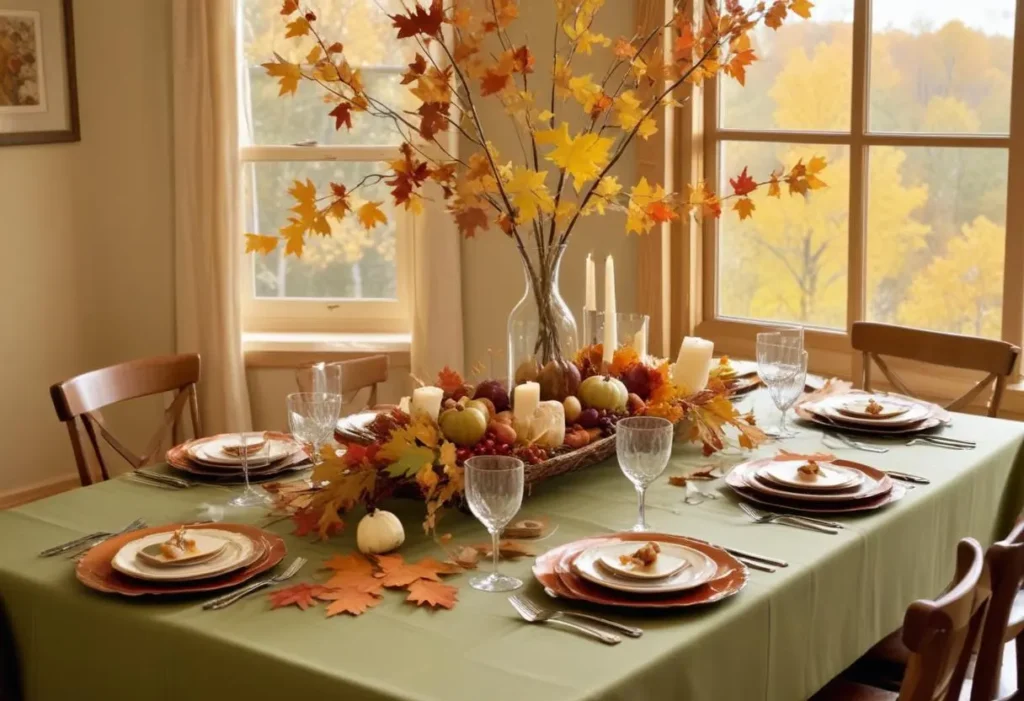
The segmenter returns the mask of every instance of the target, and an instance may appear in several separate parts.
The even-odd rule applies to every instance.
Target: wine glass
[[[791,345],[781,345],[773,342],[775,338],[761,338],[763,334],[759,334],[756,347],[758,375],[766,387],[774,403],[781,413],[779,425],[776,429],[768,429],[764,432],[776,438],[789,438],[797,435],[787,427],[786,416],[788,409],[795,403],[802,393],[805,385],[808,355],[806,351]]]
[[[777,345],[795,348],[802,351],[804,344],[804,328],[800,326],[779,325],[781,326],[772,326],[770,331],[759,333],[757,335],[757,341]]]
[[[515,590],[522,586],[522,580],[499,573],[499,536],[502,529],[509,523],[519,510],[522,502],[524,487],[524,464],[522,460],[509,456],[475,456],[465,461],[465,493],[470,510],[491,534],[493,566],[491,574],[477,576],[469,581],[474,589],[491,592],[502,592]]]
[[[301,392],[288,395],[287,400],[288,421],[291,432],[297,441],[312,447],[311,459],[315,467],[321,460],[321,447],[332,438],[341,409],[343,397],[339,394],[312,392]]]
[[[265,492],[256,490],[250,482],[249,468],[266,466],[269,462],[268,447],[269,443],[266,434],[258,434],[242,432],[239,435],[239,457],[241,458],[244,481],[244,490],[228,502],[229,506],[245,508],[266,505],[272,502],[270,495]],[[248,445],[255,444],[257,440],[262,443],[259,448],[250,454]]]
[[[318,362],[310,365],[297,368],[295,372],[297,384],[301,392],[343,395],[342,368],[341,363],[332,363]]]
[[[625,476],[635,485],[638,498],[638,520],[632,530],[636,532],[650,531],[645,518],[645,497],[647,488],[666,470],[672,449],[674,426],[667,418],[640,416],[620,419],[616,425],[616,449],[620,468]]]

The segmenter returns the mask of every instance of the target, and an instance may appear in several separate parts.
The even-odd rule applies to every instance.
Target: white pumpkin
[[[356,535],[357,547],[360,552],[366,554],[376,554],[389,552],[401,546],[405,537],[404,529],[401,522],[396,515],[390,512],[375,509],[372,513],[366,514],[359,522]]]
[[[530,440],[541,446],[552,448],[562,445],[565,438],[565,412],[562,402],[551,400],[540,402],[533,412],[530,427]]]

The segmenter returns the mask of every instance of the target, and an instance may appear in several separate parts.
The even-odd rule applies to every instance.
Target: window
[[[321,87],[304,81],[295,96],[279,97],[276,83],[261,66],[276,54],[298,62],[310,46],[284,37],[280,0],[243,0],[240,9],[240,142],[246,231],[272,233],[283,225],[294,202],[287,192],[295,180],[310,180],[323,192],[329,181],[352,183],[370,172],[381,172],[380,162],[398,158],[399,137],[387,122],[365,116],[355,119],[352,130],[335,130]],[[411,256],[411,216],[391,205],[385,184],[361,190],[366,200],[380,201],[390,223],[367,233],[352,216],[339,223],[331,220],[332,236],[308,240],[302,258],[284,254],[282,247],[268,256],[245,256],[242,294],[246,331],[397,332],[408,330]],[[343,42],[347,59],[361,70],[364,83],[393,105],[408,99],[408,92],[400,86],[400,76],[411,58],[395,39],[388,13],[400,9],[401,0],[333,0],[318,4],[318,23],[329,40]]]
[[[724,76],[705,91],[705,177],[722,192],[729,192],[728,179],[747,165],[758,174],[819,154],[828,157],[827,189],[779,200],[755,193],[756,216],[743,222],[728,208],[719,220],[704,222],[703,335],[750,339],[758,322],[796,322],[813,328],[809,343],[848,349],[843,335],[853,321],[864,319],[1020,342],[1024,284],[1015,261],[1024,242],[1024,198],[1007,198],[1009,174],[1024,157],[1024,131],[1009,126],[1024,121],[1024,110],[1010,111],[1017,0],[902,0],[898,1],[824,0],[815,3],[812,21],[790,21],[779,30],[758,32],[753,46],[761,60],[748,69],[745,89]]]

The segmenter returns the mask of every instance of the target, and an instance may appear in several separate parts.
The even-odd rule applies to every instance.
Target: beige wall
[[[173,157],[171,119],[170,0],[74,0],[82,141],[77,144],[0,148],[0,228],[9,247],[0,271],[3,293],[0,306],[8,327],[1,341],[0,383],[9,397],[0,410],[6,458],[0,466],[0,500],[12,492],[77,477],[66,432],[56,419],[46,390],[50,384],[86,370],[137,357],[173,352]],[[466,365],[485,359],[488,347],[504,354],[506,316],[523,292],[522,272],[507,238],[491,231],[462,245]],[[621,217],[583,219],[563,265],[563,294],[577,316],[583,301],[583,260],[589,251],[599,260],[613,252],[617,260],[620,311],[634,309],[632,276],[635,260],[634,242],[624,237]],[[284,428],[284,397],[295,386],[291,371],[259,369],[248,372],[255,426]],[[106,414],[119,436],[140,449],[158,418],[158,401]],[[508,158],[518,153],[518,145],[508,138],[506,115],[490,100],[482,116],[489,135]],[[536,2],[524,16],[519,27],[547,44],[553,23],[549,3]],[[632,2],[607,3],[598,30],[615,37],[632,26]],[[381,401],[396,401],[406,390],[409,368],[394,367],[392,380],[381,392]],[[548,93],[550,66],[538,55],[538,73],[531,78],[538,95]],[[626,157],[618,170],[632,173],[632,157]]]

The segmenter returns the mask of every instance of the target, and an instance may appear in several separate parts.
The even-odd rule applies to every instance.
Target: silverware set
[[[282,573],[262,579],[229,593],[206,602],[202,608],[206,610],[217,610],[227,607],[248,595],[266,587],[276,585],[294,577],[307,562],[307,558],[297,557]]]
[[[905,443],[906,446],[919,445],[928,445],[934,447],[938,447],[955,450],[970,450],[978,447],[975,442],[938,435],[921,435]]]
[[[842,525],[836,522],[803,516],[770,512],[762,510],[740,501],[739,507],[753,522],[784,525],[830,534],[837,534]]]
[[[157,486],[169,489],[187,489],[199,485],[199,483],[185,478],[172,475],[143,468],[139,468],[123,475],[126,479],[151,486]]]
[[[885,473],[892,478],[908,483],[911,485],[925,485],[930,484],[930,480],[926,478],[908,473],[890,470]]]
[[[147,527],[146,522],[142,519],[136,519],[120,530],[113,532],[100,531],[92,533],[44,550],[39,553],[39,557],[51,557],[71,552],[69,557],[74,558],[96,545],[110,538]]]
[[[823,435],[824,439],[831,439],[839,442],[848,447],[862,451],[883,454],[888,452],[888,448],[871,445],[858,441],[856,441],[840,433],[835,433],[825,432]]]
[[[592,622],[618,631],[630,637],[638,638],[644,633],[641,629],[625,625],[596,616],[588,614],[543,608],[524,597],[513,595],[508,600],[513,607],[522,618],[529,623],[545,624],[549,623],[579,632],[597,639],[606,644],[614,645],[623,641],[620,636],[602,629],[596,625],[590,625],[582,621]]]

